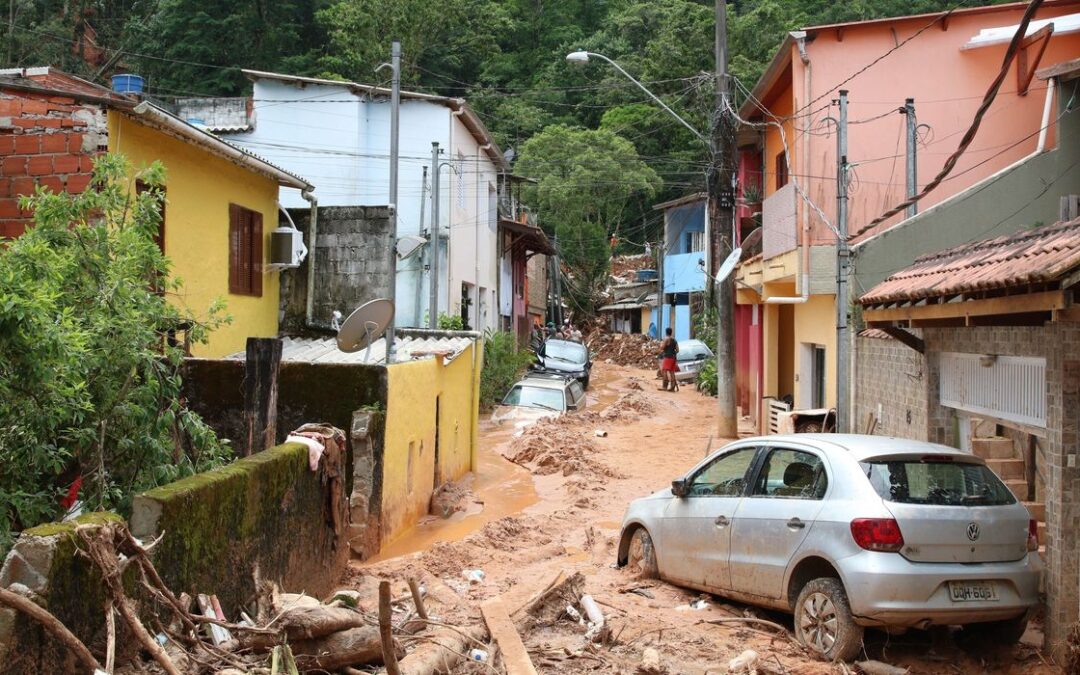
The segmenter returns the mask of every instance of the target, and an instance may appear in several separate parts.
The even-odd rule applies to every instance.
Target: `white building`
[[[465,316],[470,329],[496,329],[500,326],[498,228],[498,184],[508,166],[484,125],[463,99],[401,91],[397,237],[426,236],[431,222],[432,143],[437,142],[441,148],[439,313]],[[255,83],[247,126],[218,126],[206,119],[207,127],[222,137],[292,171],[301,172],[315,185],[319,206],[389,205],[390,89],[367,85],[247,70],[245,74]],[[424,269],[429,259],[427,250],[398,261],[396,286],[397,326],[425,326],[429,310],[430,273]],[[280,202],[287,208],[307,206],[296,190],[281,189]]]

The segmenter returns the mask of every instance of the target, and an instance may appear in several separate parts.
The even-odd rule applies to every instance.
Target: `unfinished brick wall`
[[[856,343],[855,417],[852,421],[856,431],[865,432],[868,418],[872,414],[877,420],[875,435],[899,437],[926,441],[928,408],[926,359],[923,355],[892,338],[859,336]],[[918,328],[912,332],[919,334]]]
[[[19,197],[33,193],[38,184],[54,192],[81,193],[90,183],[93,159],[107,149],[106,113],[100,105],[79,102],[75,98],[0,88],[0,238],[12,238],[21,235],[32,221],[32,214],[19,208]]]

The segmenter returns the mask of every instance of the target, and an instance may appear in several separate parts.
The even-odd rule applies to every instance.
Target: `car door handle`
[[[718,527],[722,528],[727,526],[730,522],[726,516],[721,515],[716,518],[714,522]]]
[[[794,517],[788,521],[787,524],[788,527],[794,529],[801,529],[805,528],[805,522],[801,521],[798,517]]]

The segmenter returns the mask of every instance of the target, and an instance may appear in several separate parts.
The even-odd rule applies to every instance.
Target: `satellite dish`
[[[337,334],[337,344],[339,349],[344,352],[355,352],[370,346],[371,342],[382,336],[387,326],[393,318],[395,309],[393,302],[387,299],[377,299],[366,303],[358,308],[345,320]]]
[[[412,235],[406,235],[397,240],[396,251],[399,258],[403,259],[410,256],[428,241],[426,238]]]
[[[736,247],[731,253],[721,266],[716,275],[715,279],[717,283],[723,283],[731,274],[740,260],[742,253],[742,248]]]
[[[751,231],[742,241],[740,246],[744,249],[750,249],[757,245],[762,236],[762,232],[763,228],[759,227]]]

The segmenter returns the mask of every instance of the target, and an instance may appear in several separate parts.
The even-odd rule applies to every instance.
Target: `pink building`
[[[759,131],[746,127],[740,134],[742,188],[761,186],[762,253],[740,265],[736,301],[750,310],[740,312],[739,345],[748,352],[739,358],[739,389],[748,413],[760,420],[766,397],[792,397],[795,409],[837,405],[836,316],[836,202],[838,90],[849,91],[848,161],[851,165],[849,233],[859,233],[854,242],[864,241],[906,219],[902,213],[869,230],[867,224],[906,197],[906,116],[899,112],[912,97],[918,127],[917,184],[920,188],[937,174],[967,129],[990,83],[1001,69],[1004,54],[1027,3],[1015,3],[941,13],[808,28],[790,33],[739,113],[751,122],[780,122]],[[1055,104],[1073,91],[1053,90],[1046,81],[1033,77],[1035,70],[1080,57],[1080,0],[1047,0],[1030,25],[1026,45],[1014,62],[975,139],[949,177],[917,207],[923,212],[1028,156],[1055,147]],[[885,277],[894,269],[860,270]],[[743,222],[754,212],[751,206],[738,213]],[[808,206],[799,189],[821,210]],[[898,255],[897,269],[908,262]],[[854,297],[866,289],[851,288]]]

